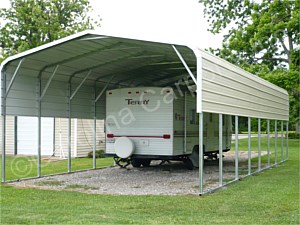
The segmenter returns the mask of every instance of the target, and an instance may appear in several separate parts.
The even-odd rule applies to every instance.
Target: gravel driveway
[[[149,168],[134,168],[130,166],[126,169],[122,169],[118,167],[109,167],[100,169],[74,173],[21,181],[9,184],[20,187],[30,187],[43,189],[60,190],[70,190],[93,194],[133,195],[197,195],[199,190],[199,173],[198,169],[192,170],[187,170],[185,166],[182,162],[173,162],[159,165],[160,161],[154,161]],[[205,161],[204,172],[204,189],[210,189],[218,186],[219,172],[218,165],[218,161]],[[223,162],[224,166],[224,180],[234,179],[234,151],[224,154]],[[239,152],[240,171],[245,174],[247,167],[247,163],[242,163],[247,161],[247,152]],[[252,152],[252,157],[256,157],[258,153]],[[267,152],[262,152],[263,156]]]

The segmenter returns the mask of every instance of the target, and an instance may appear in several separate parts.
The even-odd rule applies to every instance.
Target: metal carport
[[[202,181],[203,163],[203,145],[202,141],[203,133],[203,112],[210,112],[219,114],[220,124],[222,123],[222,114],[234,115],[238,124],[238,116],[263,119],[280,121],[283,129],[283,121],[288,121],[289,111],[288,95],[286,91],[227,62],[194,46],[187,44],[160,43],[149,40],[139,40],[102,34],[97,31],[85,31],[44,45],[6,59],[1,65],[1,75],[2,135],[2,182],[5,182],[5,121],[6,115],[24,116],[35,116],[39,118],[38,159],[38,177],[41,177],[41,140],[40,129],[41,117],[56,117],[69,118],[69,143],[71,138],[70,125],[71,118],[100,119],[105,119],[105,90],[121,87],[148,86],[183,88],[197,91],[197,111],[199,115],[199,128],[200,164],[199,168],[200,194],[204,194]],[[68,171],[71,172],[71,148],[69,144]],[[220,145],[222,146],[222,126],[220,126]],[[220,169],[220,186],[224,185],[222,181],[222,169]],[[96,167],[95,154],[92,165]],[[237,167],[236,169],[236,181],[239,177]],[[94,144],[94,152],[96,149],[96,138]],[[238,167],[238,155],[235,163]],[[222,168],[222,160],[220,160],[220,168]],[[220,152],[222,156],[222,147]]]

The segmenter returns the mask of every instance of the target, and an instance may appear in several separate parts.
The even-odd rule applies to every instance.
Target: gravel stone
[[[92,170],[61,175],[57,175],[36,179],[26,180],[22,180],[18,182],[10,183],[10,185],[21,187],[27,187],[43,189],[60,190],[66,190],[77,191],[92,194],[132,195],[198,195],[199,191],[199,169],[187,170],[185,166],[182,162],[176,162],[172,161],[160,165],[160,161],[152,161],[150,167],[133,168],[130,164],[125,170],[118,167],[108,167],[100,169]],[[219,172],[218,161],[209,161],[205,160],[204,165],[204,190],[207,190],[218,187]],[[223,162],[223,179],[227,181],[234,178],[234,171],[235,151],[224,153]],[[247,152],[239,151],[239,169],[241,174],[246,174],[247,168]],[[252,157],[256,157],[258,152],[252,152]],[[263,156],[267,152],[262,152]],[[258,166],[253,164],[253,167]]]

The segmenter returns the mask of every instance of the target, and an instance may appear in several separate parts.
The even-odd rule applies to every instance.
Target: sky
[[[148,38],[155,40],[165,42],[171,41],[177,43],[188,43],[195,44],[199,47],[203,48],[214,47],[221,47],[222,35],[215,36],[207,31],[208,23],[204,17],[202,5],[196,0],[89,0],[94,9],[94,14],[99,14],[102,19],[101,27],[104,32],[120,34],[143,39]]]
[[[106,34],[121,36],[164,42],[171,42],[175,44],[186,43],[197,46],[201,48],[207,48],[212,47],[214,48],[221,47],[222,39],[222,35],[213,35],[207,31],[208,23],[204,17],[202,5],[196,0],[89,0],[94,10],[91,14],[95,18],[98,14],[102,20],[100,31]],[[0,7],[9,7],[9,0],[1,0],[1,4]]]

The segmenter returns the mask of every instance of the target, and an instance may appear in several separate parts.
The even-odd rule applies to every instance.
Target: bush
[[[104,152],[105,154],[104,150],[96,150],[95,154],[96,158],[104,158]],[[90,151],[88,154],[88,158],[93,158],[93,151]]]
[[[289,132],[288,137],[290,139],[298,139],[299,141],[300,137],[300,133],[296,132]]]

